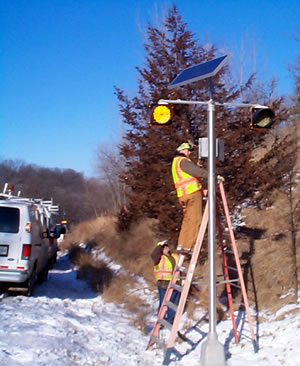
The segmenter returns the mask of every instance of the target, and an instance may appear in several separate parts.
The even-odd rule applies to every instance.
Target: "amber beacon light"
[[[166,105],[158,105],[154,107],[153,108],[151,114],[151,125],[158,126],[165,126],[171,124],[172,118],[172,110],[170,106]]]

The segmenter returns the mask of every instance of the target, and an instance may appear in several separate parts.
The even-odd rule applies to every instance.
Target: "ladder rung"
[[[178,270],[183,273],[187,273],[187,271],[188,271],[186,267],[181,266],[177,266],[175,269],[176,272]]]
[[[195,284],[200,285],[206,285],[210,282],[206,281],[198,281],[196,282],[192,282],[192,284],[197,285]]]
[[[172,329],[172,324],[170,324],[167,320],[163,319],[159,319],[159,322],[163,325],[170,330]]]
[[[194,342],[184,334],[179,331],[178,330],[177,335],[178,337],[188,343],[192,346],[196,346],[198,344]]]
[[[183,290],[182,286],[174,284],[171,284],[170,287],[178,291],[178,292],[182,292],[182,288]]]
[[[229,269],[236,271],[237,271],[237,268],[230,266],[228,266],[228,270]]]
[[[234,284],[232,283],[237,282],[240,280],[238,279],[233,279],[231,280],[217,281],[217,284],[231,283]]]
[[[193,326],[195,327],[192,327],[192,330],[197,332],[201,335],[203,336],[203,335],[208,333],[204,332],[201,328],[200,330],[197,326]],[[202,323],[205,322],[203,323],[207,323],[210,321],[207,319],[208,318],[204,319],[200,322]]]
[[[234,283],[232,283],[232,286],[237,288],[240,289],[241,289],[241,286],[238,285]]]
[[[165,305],[169,308],[170,308],[176,312],[178,307],[177,305],[169,301],[165,302],[164,305]]]
[[[208,282],[208,276],[195,276],[192,278],[202,280],[203,279],[207,279]],[[217,274],[216,277],[220,277],[224,278],[224,274]]]
[[[153,342],[159,345],[161,348],[166,349],[166,345],[165,344],[159,337],[155,336],[152,335],[150,338],[152,342]]]
[[[242,338],[248,340],[248,341],[252,341],[253,340],[251,336],[245,335],[243,332]]]
[[[208,276],[193,276],[193,278],[201,280],[199,279],[208,279]]]

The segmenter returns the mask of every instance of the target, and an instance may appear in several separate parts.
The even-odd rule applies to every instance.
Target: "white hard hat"
[[[178,151],[178,152],[185,149],[190,150],[192,150],[193,149],[190,143],[186,142],[183,143],[177,147],[176,151]]]
[[[157,246],[161,246],[168,245],[167,242],[169,240],[162,240],[164,241],[160,241],[155,245]]]

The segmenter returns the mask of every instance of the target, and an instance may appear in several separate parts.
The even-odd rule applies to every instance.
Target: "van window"
[[[0,232],[9,233],[18,233],[19,230],[20,212],[18,208],[4,207],[0,207]]]

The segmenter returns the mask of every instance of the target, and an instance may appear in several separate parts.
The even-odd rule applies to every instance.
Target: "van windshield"
[[[4,207],[0,207],[0,232],[7,233],[18,233],[19,230],[20,212],[18,208]]]

